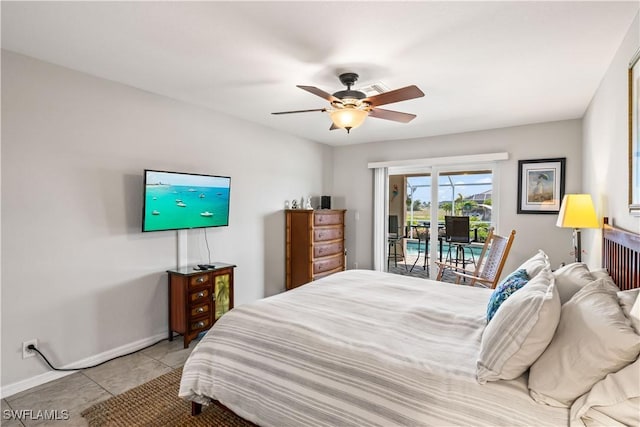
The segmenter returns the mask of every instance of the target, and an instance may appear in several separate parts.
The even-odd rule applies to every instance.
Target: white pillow
[[[576,426],[595,427],[623,427],[638,426],[639,424],[632,424],[622,423],[617,420],[632,420],[636,418],[636,414],[640,411],[640,398],[631,398],[631,399],[609,407],[595,407],[589,408],[579,421],[574,421],[570,420],[569,425],[572,427]]]
[[[592,275],[593,275],[595,279],[605,278],[609,277],[610,279],[610,276],[606,268],[599,268],[597,269],[591,269],[590,271]]]
[[[544,269],[534,278],[504,301],[483,332],[479,357],[477,363],[477,381],[482,384],[488,381],[507,380],[516,378],[523,374],[543,352],[553,337],[560,318],[561,306],[559,296],[554,283],[554,279],[549,269]]]
[[[536,254],[520,265],[516,270],[525,269],[530,279],[532,279],[545,268],[551,269],[550,263],[547,255],[542,250],[538,250]]]
[[[609,424],[616,422],[631,426],[640,426],[640,359],[616,372],[609,374],[602,380],[595,384],[591,390],[576,400],[571,407],[570,414],[570,424],[580,425],[580,420],[589,425],[593,421],[597,422],[606,420]],[[614,420],[610,423],[608,419]]]
[[[621,291],[617,293],[619,303],[626,317],[631,321],[631,325],[638,334],[640,334],[640,289],[633,289],[625,291]]]
[[[571,263],[560,268],[553,272],[561,303],[563,304],[568,301],[571,297],[583,287],[597,279],[589,270],[586,264],[582,263]]]
[[[618,302],[617,289],[605,279],[599,279],[584,287],[562,306],[560,321],[553,339],[545,351],[530,368],[529,383],[530,394],[537,402],[560,407],[568,407],[577,398],[589,390],[597,382],[604,378],[607,374],[618,370],[635,360],[640,352],[640,337],[631,327]]]

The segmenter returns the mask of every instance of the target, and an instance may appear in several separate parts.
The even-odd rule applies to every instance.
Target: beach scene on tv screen
[[[228,225],[230,178],[162,172],[147,171],[145,194],[144,231],[155,231],[188,228],[211,227]]]

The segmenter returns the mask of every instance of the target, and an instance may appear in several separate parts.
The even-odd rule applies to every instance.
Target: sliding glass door
[[[429,276],[434,278],[437,270],[434,263],[427,260],[444,260],[451,252],[446,234],[445,217],[464,217],[469,224],[468,231],[469,251],[479,249],[489,228],[495,221],[494,209],[495,205],[494,188],[495,175],[493,167],[468,165],[461,167],[441,167],[427,168],[422,172],[406,173],[394,175],[390,170],[389,179],[389,217],[400,218],[399,227],[404,234],[403,263],[414,269],[429,265]],[[394,247],[393,261],[396,266],[398,248]],[[397,267],[389,270],[398,271]]]

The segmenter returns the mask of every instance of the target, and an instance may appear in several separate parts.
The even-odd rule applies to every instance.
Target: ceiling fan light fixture
[[[352,129],[359,127],[365,120],[368,115],[368,111],[362,109],[346,106],[343,108],[333,110],[329,112],[332,121],[335,127],[346,129],[348,133]]]
[[[348,88],[331,94],[314,86],[297,85],[297,87],[324,99],[330,103],[330,107],[304,110],[275,112],[276,115],[316,111],[329,113],[332,123],[330,130],[342,128],[349,133],[351,129],[359,127],[365,120],[368,115],[374,118],[403,123],[407,123],[414,119],[417,115],[379,108],[380,106],[422,97],[424,93],[415,85],[407,86],[399,89],[384,91],[382,83],[371,86],[374,93],[370,95],[361,90],[351,90],[352,86],[358,79],[358,74],[349,72],[339,75],[340,82]]]

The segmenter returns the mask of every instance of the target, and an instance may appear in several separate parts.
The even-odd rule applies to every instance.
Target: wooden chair
[[[467,271],[455,265],[442,262],[436,262],[439,268],[436,280],[441,280],[445,270],[449,270],[456,275],[456,283],[459,284],[462,279],[469,279],[469,284],[473,286],[477,283],[481,285],[492,289],[496,287],[499,281],[501,273],[507,258],[516,233],[513,229],[507,237],[500,236],[493,233],[493,227],[491,227],[488,234],[480,255],[474,272]]]

